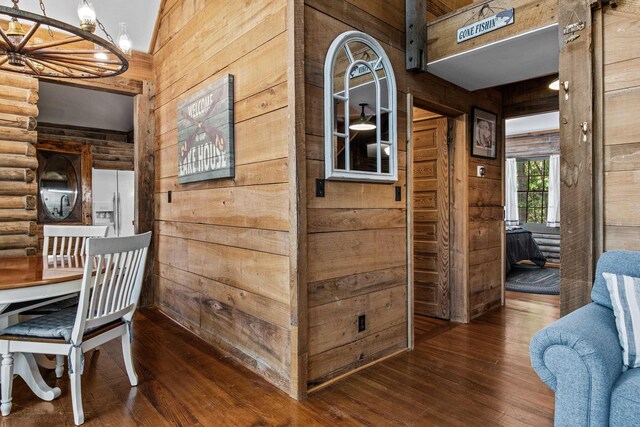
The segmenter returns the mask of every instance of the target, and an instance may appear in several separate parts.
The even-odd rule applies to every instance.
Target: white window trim
[[[324,107],[325,178],[332,180],[383,182],[389,183],[398,181],[397,126],[397,94],[395,77],[391,63],[383,48],[375,39],[367,34],[357,31],[347,31],[338,36],[331,45],[326,57],[324,69]],[[365,61],[353,61],[349,49],[345,50],[352,60],[345,73],[345,86],[344,97],[339,97],[345,104],[345,135],[338,135],[344,138],[346,154],[349,154],[349,91],[349,72],[354,66],[365,65],[373,74],[376,87],[376,124],[377,172],[358,171],[350,170],[349,156],[345,155],[345,170],[335,169],[334,161],[335,157],[333,140],[335,135],[334,128],[334,71],[336,59],[340,51],[350,42],[360,42],[369,46],[378,56],[384,67],[386,75],[388,95],[388,108],[381,111],[389,114],[389,173],[381,173],[382,153],[381,143],[386,141],[381,141],[381,124],[380,83],[374,68]]]

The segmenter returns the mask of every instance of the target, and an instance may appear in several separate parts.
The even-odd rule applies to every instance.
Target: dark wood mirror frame
[[[37,150],[38,166],[37,180],[38,184],[38,222],[42,224],[49,223],[78,223],[82,222],[82,201],[83,197],[82,186],[81,154],[77,154],[52,151]],[[76,188],[77,192],[73,209],[67,217],[62,219],[55,219],[50,217],[47,213],[47,209],[44,205],[41,197],[40,186],[41,178],[50,159],[58,156],[67,159],[73,167],[76,177]]]

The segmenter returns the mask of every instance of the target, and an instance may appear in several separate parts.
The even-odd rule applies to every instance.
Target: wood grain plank
[[[310,259],[315,261],[308,266],[308,281],[312,282],[383,269],[405,265],[406,261],[406,230],[403,228],[393,229],[369,230],[314,234],[308,235],[308,251]]]

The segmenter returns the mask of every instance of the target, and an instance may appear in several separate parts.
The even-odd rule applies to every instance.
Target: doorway
[[[411,226],[408,238],[409,254],[409,271],[412,296],[410,300],[413,326],[411,331],[416,341],[443,320],[449,320],[451,315],[450,290],[450,162],[449,136],[450,120],[444,115],[422,108],[417,99],[412,106],[408,176],[409,187],[408,204],[408,215]]]
[[[560,154],[559,113],[554,111],[506,119],[505,124],[505,211],[506,232],[505,237],[506,261],[505,288],[505,304],[513,300],[526,300],[543,301],[558,307],[560,302],[560,256],[561,250],[560,227]]]

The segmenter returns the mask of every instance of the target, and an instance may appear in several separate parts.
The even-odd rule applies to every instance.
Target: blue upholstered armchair
[[[598,262],[595,282],[592,291],[592,303],[573,312],[536,333],[532,339],[530,349],[532,365],[540,377],[555,393],[555,426],[640,426],[640,368],[632,369],[622,373],[622,353],[608,291],[602,272],[640,277],[640,252],[612,251],[604,254]]]

